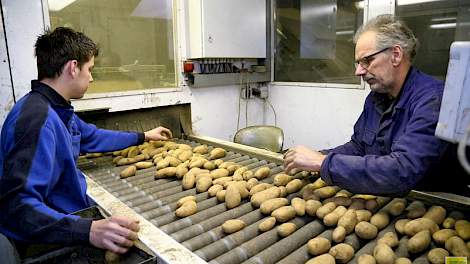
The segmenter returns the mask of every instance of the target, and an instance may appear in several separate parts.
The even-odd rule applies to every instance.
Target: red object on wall
[[[183,64],[183,69],[185,73],[189,73],[193,72],[194,68],[194,65],[192,61],[184,61]]]

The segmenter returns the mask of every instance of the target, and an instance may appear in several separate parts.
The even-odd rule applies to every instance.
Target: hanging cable
[[[463,168],[470,174],[470,165],[466,156],[466,145],[470,138],[470,123],[458,145],[458,151],[457,149],[458,158]]]
[[[277,126],[277,115],[275,110],[273,106],[267,98],[264,99],[266,104],[267,103],[268,103],[272,110],[274,115],[274,125]]]

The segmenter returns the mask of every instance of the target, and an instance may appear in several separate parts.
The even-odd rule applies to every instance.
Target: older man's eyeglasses
[[[388,47],[374,53],[363,57],[363,58],[356,60],[354,64],[356,69],[359,65],[363,68],[366,69],[370,66],[370,63],[374,60],[374,56],[375,56],[391,48],[389,47]]]

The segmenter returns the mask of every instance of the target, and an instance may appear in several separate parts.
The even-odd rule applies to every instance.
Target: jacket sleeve
[[[2,193],[0,204],[0,229],[2,233],[16,240],[31,243],[53,243],[66,244],[89,243],[89,235],[92,219],[81,218],[77,216],[64,214],[46,205],[48,194],[53,188],[59,174],[55,173],[55,160],[61,157],[56,157],[55,146],[60,143],[55,141],[53,131],[46,125],[41,128],[39,137],[34,152],[28,152],[27,136],[18,139],[16,143],[6,155],[4,162],[4,169],[1,184],[9,187],[13,191]],[[32,157],[24,153],[34,153]]]
[[[392,144],[390,155],[356,155],[333,151],[328,154],[321,167],[321,176],[327,183],[340,186],[356,193],[384,194],[389,195],[406,193],[418,183],[431,165],[439,160],[446,148],[447,144],[434,136],[435,129],[438,120],[441,98],[438,94],[428,96],[417,103],[412,111],[412,115],[406,126],[405,133]]]
[[[113,151],[123,149],[133,145],[143,144],[144,140],[144,133],[138,132],[129,132],[117,131],[102,129],[97,128],[95,125],[86,123],[75,115],[76,122],[81,133],[80,150],[81,153],[104,152]]]

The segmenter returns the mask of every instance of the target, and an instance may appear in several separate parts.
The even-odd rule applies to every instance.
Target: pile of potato
[[[137,170],[156,166],[155,179],[174,177],[181,179],[184,190],[195,188],[197,192],[208,192],[209,196],[215,196],[219,202],[224,202],[228,210],[240,205],[244,199],[248,199],[254,207],[258,208],[267,217],[257,226],[262,233],[277,226],[277,232],[280,237],[286,237],[296,231],[297,227],[291,220],[298,216],[308,215],[319,219],[328,228],[333,229],[331,240],[321,237],[315,237],[308,242],[308,252],[314,257],[306,263],[346,263],[355,257],[355,250],[351,245],[344,243],[346,236],[355,233],[360,239],[377,243],[371,253],[357,256],[357,263],[361,264],[376,263],[380,264],[411,263],[409,256],[414,257],[425,254],[430,263],[444,263],[445,256],[470,256],[470,222],[464,220],[462,214],[454,212],[447,215],[446,209],[440,206],[425,207],[423,203],[416,201],[409,204],[406,199],[398,198],[394,199],[369,195],[355,195],[335,186],[327,186],[319,177],[314,183],[308,183],[304,178],[311,174],[304,172],[298,173],[294,176],[282,173],[271,175],[270,167],[265,166],[252,170],[233,162],[221,160],[227,154],[223,148],[214,148],[209,151],[209,147],[203,144],[195,147],[170,141],[151,141],[138,146],[134,146],[113,153],[116,157],[113,161],[117,166],[130,165],[121,171],[122,178],[135,175]],[[185,217],[197,213],[197,205],[195,197],[191,196],[178,201],[178,208],[175,213],[179,217]],[[237,232],[245,227],[245,223],[237,218],[225,222],[222,227],[225,233]],[[396,254],[394,249],[398,247],[400,241],[406,241],[406,254]],[[394,230],[377,237],[381,230],[388,226],[395,219]],[[272,183],[261,182],[268,177],[273,177]],[[286,198],[290,193],[299,196]]]

